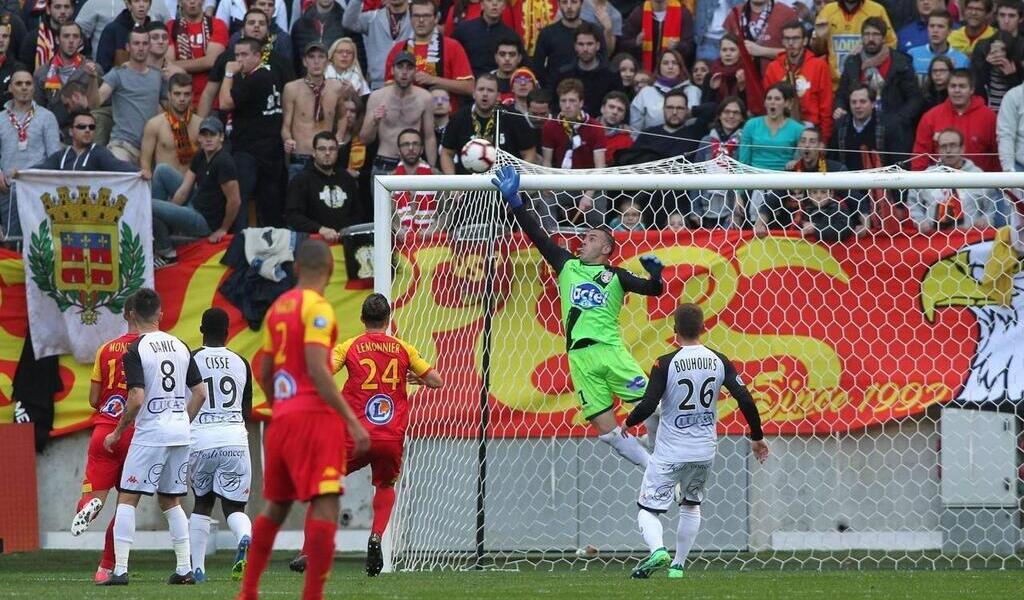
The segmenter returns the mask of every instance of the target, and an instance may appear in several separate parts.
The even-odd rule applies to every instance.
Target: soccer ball
[[[488,140],[480,138],[474,138],[469,141],[463,146],[460,156],[461,163],[466,170],[475,173],[483,173],[491,169],[495,162],[496,158],[496,149]]]

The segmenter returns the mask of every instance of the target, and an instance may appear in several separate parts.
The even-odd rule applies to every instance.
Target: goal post
[[[645,370],[672,346],[671,314],[678,302],[697,302],[706,312],[706,343],[732,359],[758,403],[772,455],[764,466],[753,461],[736,402],[723,393],[719,401],[719,444],[691,568],[945,567],[969,564],[1022,566],[1021,475],[1019,410],[1024,404],[1024,288],[1019,207],[1024,173],[908,172],[893,168],[861,172],[783,173],[756,170],[723,157],[703,164],[675,160],[582,172],[538,167],[499,152],[498,164],[517,168],[526,205],[556,242],[575,252],[582,232],[598,223],[617,225],[612,263],[642,275],[638,257],[654,253],[665,265],[665,293],[657,299],[628,295],[619,321],[625,346]],[[493,174],[449,176],[382,176],[374,178],[374,287],[394,302],[394,330],[439,369],[446,382],[442,390],[415,390],[397,503],[385,541],[387,566],[396,570],[622,566],[645,551],[636,527],[636,499],[642,472],[596,439],[581,417],[570,382],[555,275],[515,224],[491,182]],[[420,225],[395,211],[393,196],[402,193],[419,195],[414,211],[430,206]],[[920,211],[937,226],[923,233],[911,225]],[[749,230],[761,214],[770,214],[769,233]],[[666,542],[672,550],[675,512],[670,511]],[[630,406],[616,404],[620,421]],[[747,229],[727,227],[745,218]]]

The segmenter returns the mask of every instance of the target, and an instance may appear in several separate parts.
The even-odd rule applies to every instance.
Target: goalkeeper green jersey
[[[594,344],[623,345],[619,326],[619,315],[627,291],[646,295],[659,295],[664,290],[661,279],[642,279],[623,269],[603,264],[586,264],[553,242],[522,206],[512,211],[517,220],[546,260],[557,273],[563,322],[566,334],[567,350],[580,349]]]

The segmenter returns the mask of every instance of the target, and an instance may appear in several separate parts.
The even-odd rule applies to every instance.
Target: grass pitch
[[[361,559],[337,559],[327,587],[327,598],[477,600],[515,598],[601,599],[676,598],[784,599],[788,600],[866,598],[942,600],[963,598],[983,600],[1024,599],[1024,570],[906,570],[742,571],[700,570],[689,572],[684,580],[668,580],[663,571],[648,581],[628,580],[629,570],[621,564],[590,571],[559,570],[511,572],[406,573],[386,574],[372,580],[363,575]],[[223,552],[207,561],[209,581],[201,586],[171,587],[165,583],[174,566],[172,552],[133,552],[131,585],[121,588],[96,588],[91,581],[99,553],[87,552],[46,551],[0,557],[0,598],[21,598],[35,600],[152,599],[232,599],[239,586],[230,580],[231,552]],[[287,563],[293,553],[277,553],[262,581],[262,598],[299,598],[303,577],[288,570]]]

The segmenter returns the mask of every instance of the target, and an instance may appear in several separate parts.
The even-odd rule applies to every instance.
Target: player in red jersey
[[[264,438],[264,494],[267,504],[254,523],[248,560],[239,600],[258,598],[259,580],[268,563],[277,532],[295,500],[310,502],[305,523],[305,543],[309,556],[302,599],[319,600],[333,560],[334,540],[346,460],[346,430],[352,441],[353,457],[364,453],[369,445],[367,433],[334,384],[329,354],[336,341],[337,329],[333,310],[322,295],[333,271],[333,259],[329,247],[321,240],[307,240],[297,249],[294,266],[298,279],[297,287],[280,296],[269,309],[264,322],[264,355],[260,367],[260,381],[272,405],[273,415]]]
[[[123,316],[128,325],[128,332],[102,345],[97,351],[91,378],[89,403],[97,411],[93,418],[93,430],[89,446],[81,495],[71,527],[71,533],[75,536],[82,534],[99,514],[103,507],[110,489],[116,487],[121,478],[122,467],[134,432],[134,427],[128,428],[110,453],[103,446],[104,439],[116,427],[126,404],[127,388],[122,363],[122,359],[128,347],[139,335],[133,316],[133,297],[128,297],[123,308]],[[106,531],[103,553],[93,581],[99,585],[109,578],[114,565],[113,534],[114,521],[112,517]]]
[[[411,371],[414,383],[421,383],[433,389],[443,386],[442,377],[422,358],[414,347],[400,339],[387,334],[392,308],[384,295],[373,293],[362,304],[361,317],[367,332],[338,344],[332,352],[333,371],[347,370],[348,378],[342,390],[343,395],[369,433],[371,442],[368,453],[348,459],[346,475],[370,465],[375,492],[372,503],[373,521],[367,551],[366,572],[371,577],[379,574],[383,567],[381,539],[388,524],[395,501],[395,484],[400,473],[405,433],[408,425],[409,405],[406,387]],[[293,570],[301,571],[304,567],[305,551],[290,564]]]

